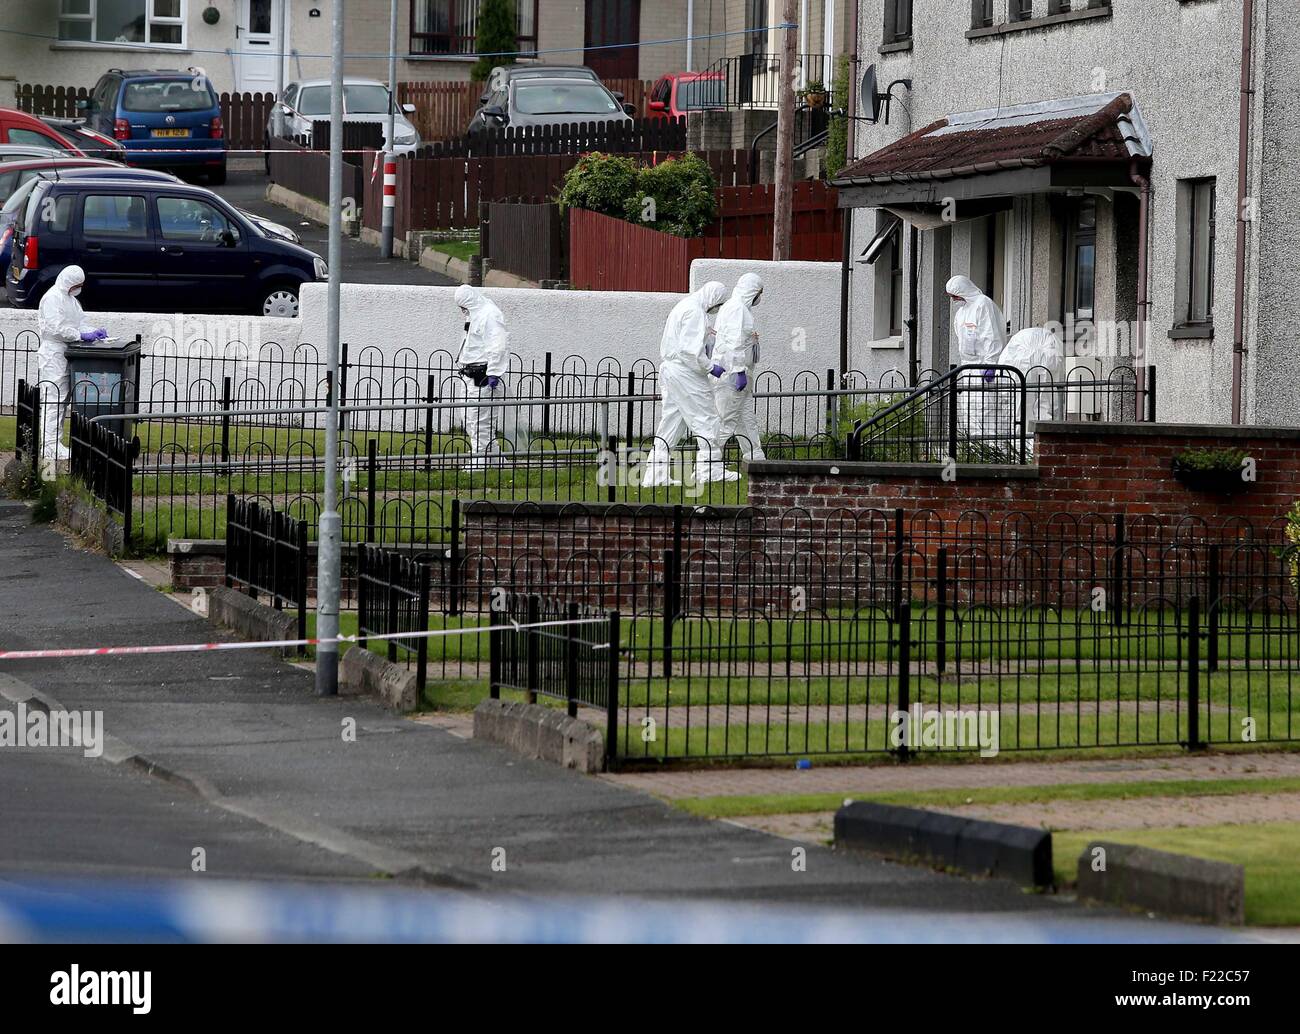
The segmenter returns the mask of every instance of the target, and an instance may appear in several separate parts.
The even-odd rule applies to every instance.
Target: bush
[[[827,178],[833,178],[843,170],[847,163],[847,149],[849,126],[847,119],[843,117],[833,117],[828,128],[827,150],[825,159]],[[834,84],[833,95],[837,104],[842,107],[847,107],[849,92],[849,57],[845,55],[839,58]]]
[[[630,222],[637,222],[659,231],[683,237],[700,237],[717,217],[717,183],[707,163],[696,154],[689,153],[679,158],[666,160],[656,165],[642,168],[637,176],[635,193],[626,200],[622,216]]]
[[[626,202],[636,189],[638,173],[636,163],[628,158],[595,152],[583,157],[566,176],[557,200],[562,213],[572,207],[623,218]]]
[[[562,211],[575,208],[596,212],[680,236],[700,237],[717,216],[717,183],[707,163],[696,154],[665,160],[657,165],[638,168],[633,159],[597,153],[583,157],[567,175],[557,200]]]
[[[512,64],[516,61],[512,55],[517,53],[517,18],[515,0],[482,0],[479,9],[476,54],[497,56],[481,56],[471,70],[471,79],[476,82],[485,82],[490,76],[493,68],[502,65]]]

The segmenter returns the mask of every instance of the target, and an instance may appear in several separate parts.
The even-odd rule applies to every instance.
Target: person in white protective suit
[[[1028,421],[1052,420],[1054,415],[1054,384],[1060,381],[1064,363],[1063,345],[1050,330],[1042,328],[1028,328],[1013,336],[1000,357],[999,364],[1018,368],[1025,376],[1026,389],[1028,393],[1026,412]]]
[[[77,298],[85,282],[85,274],[80,266],[71,265],[64,268],[39,303],[38,324],[40,339],[38,351],[38,373],[42,394],[41,456],[44,461],[68,459],[70,452],[61,442],[62,425],[70,395],[70,378],[65,350],[67,345],[79,342],[89,343],[107,338],[106,331],[88,322]]]
[[[681,484],[670,474],[670,454],[688,431],[697,439],[696,484],[719,480],[736,481],[740,475],[723,467],[721,460],[720,421],[714,401],[711,377],[716,336],[712,321],[727,298],[726,286],[716,281],[707,284],[678,303],[668,317],[661,340],[661,362],[659,377],[662,408],[652,451],[641,482],[646,487]]]
[[[1005,316],[995,302],[981,291],[968,277],[958,275],[948,281],[946,290],[953,301],[959,303],[954,318],[954,329],[957,341],[959,365],[996,365],[1007,342]],[[1013,406],[1006,379],[999,380],[995,370],[964,374],[959,377],[958,417],[959,429],[970,439],[985,440],[996,446],[1011,435],[1009,420],[999,415],[1012,413]]]
[[[505,407],[474,405],[475,401],[496,401],[506,398],[505,380],[510,358],[509,337],[501,310],[477,288],[466,285],[457,289],[454,298],[465,319],[465,338],[458,356],[459,372],[466,379],[469,402],[466,413],[466,427],[470,441],[472,458],[466,469],[478,469],[487,466],[487,456],[496,451],[496,428],[502,427],[513,448],[514,442],[511,430],[515,422]]]
[[[720,420],[719,448],[724,448],[733,436],[737,439],[744,460],[761,460],[766,458],[762,447],[754,397],[754,378],[760,358],[760,346],[752,311],[760,303],[764,288],[761,278],[755,274],[745,274],[740,279],[731,297],[720,310],[716,325],[716,342],[711,373],[716,379],[714,386],[715,403]]]

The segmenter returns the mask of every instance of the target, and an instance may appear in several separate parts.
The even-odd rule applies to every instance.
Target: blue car
[[[127,165],[204,173],[211,184],[225,183],[228,152],[218,94],[207,77],[197,70],[112,70],[100,77],[89,99],[77,103],[86,116],[86,127],[122,142]]]

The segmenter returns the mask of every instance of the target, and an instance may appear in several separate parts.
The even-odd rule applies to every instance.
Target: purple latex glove
[[[714,364],[710,372],[713,377],[717,378],[721,378],[725,372],[724,368],[720,365]]]
[[[80,335],[80,340],[85,343],[89,343],[98,340],[97,332],[93,331],[83,332]]]
[[[109,336],[106,329],[101,328],[94,331],[94,333],[96,340],[106,340]]]
[[[736,391],[744,391],[748,384],[748,379],[746,373],[742,371],[736,375]]]
[[[983,379],[987,382],[991,383],[996,379],[997,371],[993,369],[986,369],[983,374]]]
[[[490,390],[495,390],[500,384],[500,378],[496,376],[489,376],[487,379],[487,385]]]

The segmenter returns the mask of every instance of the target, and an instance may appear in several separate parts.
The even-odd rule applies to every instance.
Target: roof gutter
[[[1248,221],[1247,214],[1251,101],[1253,94],[1253,48],[1254,0],[1244,0],[1240,98],[1236,256],[1234,295],[1234,337],[1232,359],[1232,424],[1243,423],[1243,377],[1245,349],[1245,301]]]

